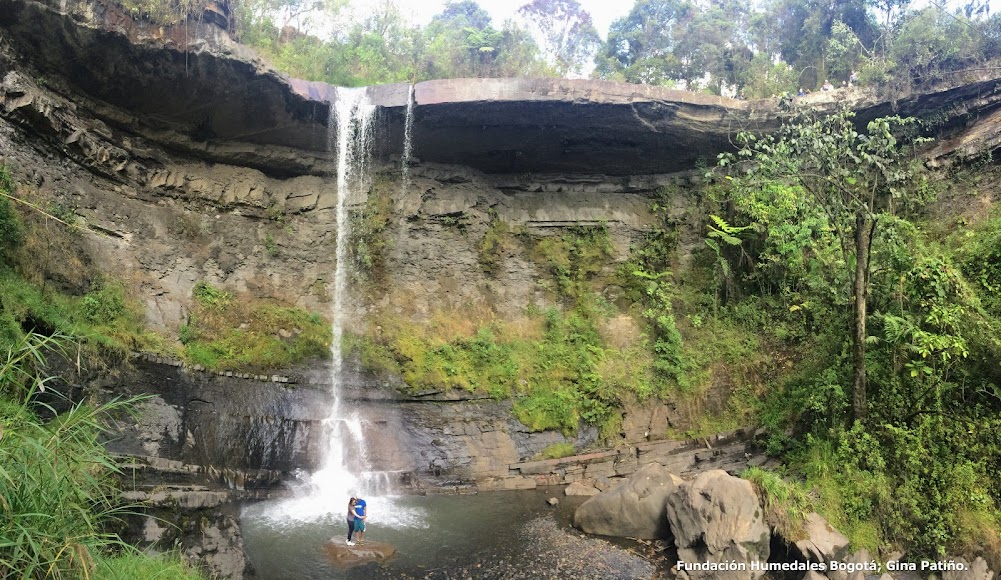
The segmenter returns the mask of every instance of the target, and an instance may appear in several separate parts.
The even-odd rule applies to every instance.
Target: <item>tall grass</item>
[[[93,577],[98,580],[198,580],[203,576],[182,561],[176,554],[151,556],[133,551],[112,557],[101,558],[98,562]]]
[[[0,367],[0,572],[10,578],[91,578],[99,563],[113,552],[136,552],[108,530],[126,509],[117,499],[114,478],[120,470],[100,441],[107,415],[128,412],[135,400],[116,400],[102,404],[74,403],[61,414],[38,398],[59,396],[47,388],[48,378],[44,374],[46,352],[63,348],[65,338],[26,334],[7,352]],[[43,421],[40,414],[51,418]]]
[[[809,497],[798,485],[785,480],[777,474],[757,467],[750,467],[740,474],[742,478],[751,482],[761,499],[766,522],[775,529],[787,540],[797,541],[806,538],[804,526],[806,515],[813,510]]]

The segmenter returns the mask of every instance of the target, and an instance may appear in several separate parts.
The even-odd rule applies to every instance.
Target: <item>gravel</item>
[[[527,522],[523,530],[529,541],[521,553],[514,555],[500,547],[496,551],[484,553],[480,563],[455,567],[444,567],[402,577],[417,580],[543,579],[578,580],[665,578],[668,565],[658,544],[643,542],[622,542],[633,546],[620,545],[561,526],[553,515],[545,515]]]

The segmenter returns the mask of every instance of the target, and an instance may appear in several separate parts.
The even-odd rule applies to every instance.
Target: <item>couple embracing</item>
[[[352,546],[356,545],[356,542],[352,541],[353,536],[357,534],[357,545],[364,545],[365,521],[367,517],[367,505],[364,499],[360,498],[351,497],[348,504],[347,519],[348,530],[347,537],[347,545]]]

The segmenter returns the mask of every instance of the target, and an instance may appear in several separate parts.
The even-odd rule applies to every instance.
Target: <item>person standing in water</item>
[[[355,501],[353,509],[354,517],[354,531],[357,538],[357,544],[364,545],[364,539],[366,526],[365,521],[367,518],[367,505],[364,499],[358,497]]]
[[[355,518],[354,511],[354,507],[357,500],[354,496],[349,499],[347,514],[347,524],[348,528],[346,545],[352,546],[356,544],[351,540],[354,532],[354,522]]]

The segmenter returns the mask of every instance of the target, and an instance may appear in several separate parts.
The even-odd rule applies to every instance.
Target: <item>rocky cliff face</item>
[[[20,193],[71,212],[93,232],[79,238],[88,259],[143,298],[148,325],[175,337],[191,308],[192,289],[198,281],[327,313],[334,272],[336,168],[328,146],[337,128],[328,108],[336,88],[288,79],[268,69],[208,20],[167,29],[136,21],[99,0],[0,0],[0,159],[24,185]],[[746,102],[660,89],[590,81],[481,79],[419,83],[413,92],[414,159],[407,188],[400,181],[400,155],[409,88],[404,85],[371,88],[369,98],[378,105],[372,184],[391,192],[385,227],[385,277],[355,289],[349,325],[361,330],[372,311],[420,321],[439,311],[485,310],[506,320],[553,301],[540,268],[524,247],[505,247],[488,272],[478,245],[496,221],[537,237],[555,235],[568,225],[605,223],[614,246],[613,261],[625,259],[630,245],[650,227],[649,197],[666,185],[676,185],[668,218],[677,226],[682,259],[694,243],[702,221],[683,194],[699,161],[711,163],[738,130],[773,130],[788,113],[788,102]],[[120,452],[176,460],[166,467],[190,479],[244,489],[269,485],[293,469],[314,466],[319,426],[329,403],[322,365],[298,373],[303,382],[210,375],[150,361],[137,361],[132,370],[104,386],[156,395]],[[358,373],[353,396],[382,434],[384,469],[410,475],[405,484],[428,487],[477,483],[482,487],[522,487],[631,473],[644,453],[666,458],[686,474],[712,464],[738,469],[747,462],[743,439],[711,450],[646,443],[579,460],[524,463],[546,447],[567,439],[558,433],[531,433],[511,417],[509,403],[432,393],[402,398],[391,383]],[[847,103],[859,111],[859,122],[893,112],[927,118],[944,136],[928,154],[929,163],[941,164],[999,146],[1001,79],[987,79],[966,86],[890,101],[859,93],[810,97],[822,112]],[[632,444],[667,428],[672,410],[662,406],[627,410],[621,438]],[[573,442],[580,447],[596,440],[595,432],[583,430]],[[347,202],[359,212],[369,200],[360,197]],[[604,287],[605,298],[614,303],[617,289]]]
[[[69,0],[0,0],[0,149],[28,194],[73,212],[94,234],[80,238],[90,261],[130,286],[145,302],[148,324],[170,335],[187,319],[193,285],[201,281],[325,313],[329,307],[334,259],[334,162],[328,148],[335,121],[328,110],[337,88],[288,79],[268,69],[207,18],[181,30],[138,22],[104,2]],[[419,321],[436,312],[477,308],[507,319],[552,300],[539,267],[524,247],[505,247],[487,272],[478,245],[496,221],[539,238],[574,224],[606,224],[614,246],[614,261],[624,259],[631,243],[650,226],[649,197],[665,185],[676,185],[669,218],[679,229],[682,260],[702,224],[683,194],[698,160],[712,161],[739,129],[772,130],[788,113],[788,103],[738,101],[656,88],[586,81],[478,79],[419,83],[413,92],[414,158],[406,190],[400,182],[399,159],[409,88],[399,85],[372,88],[369,97],[378,107],[372,182],[391,192],[385,227],[385,277],[355,291],[351,324],[360,329],[373,310]],[[975,122],[999,114],[1001,80],[988,81],[890,102],[858,93],[810,97],[821,111],[847,102],[858,110],[860,121],[894,111],[933,119],[946,136],[928,155],[933,164],[997,145],[996,124]],[[501,463],[524,458],[527,444],[487,444],[479,441],[428,460],[450,465],[508,448]],[[303,430],[280,466],[260,455],[241,459],[240,466],[285,469],[309,463],[307,437]],[[669,409],[631,411],[624,422],[625,439],[634,439],[669,420]],[[469,473],[494,473],[494,466],[484,464]],[[604,288],[605,296],[614,303],[616,288]],[[367,199],[347,200],[358,211]]]
[[[134,281],[153,326],[173,332],[185,318],[191,289],[198,279],[323,312],[328,307],[333,249],[334,166],[327,146],[335,127],[327,106],[336,88],[287,79],[268,69],[208,19],[181,30],[140,23],[102,2],[75,0],[0,0],[0,137],[5,162],[40,193],[73,210],[103,236],[85,240],[95,262],[108,265],[116,277]],[[390,235],[395,243],[389,265],[396,287],[416,298],[416,313],[457,303],[485,302],[507,315],[539,297],[534,268],[520,256],[511,256],[495,279],[486,279],[475,265],[473,248],[491,218],[542,233],[566,224],[608,222],[621,258],[631,239],[649,223],[645,198],[665,183],[687,183],[685,173],[729,147],[736,130],[771,130],[789,113],[779,101],[738,101],[658,88],[589,81],[475,79],[419,83],[413,92],[414,179],[409,190],[395,196]],[[858,93],[810,97],[821,110],[847,104],[858,110],[860,122],[890,112],[925,117],[946,135],[929,155],[938,164],[998,145],[997,124],[975,122],[998,114],[1001,81],[989,80],[954,89],[887,102]],[[401,150],[407,86],[373,87],[369,98],[379,106],[375,152],[387,179],[396,180],[395,157]],[[678,199],[676,217],[684,222],[686,201]]]

